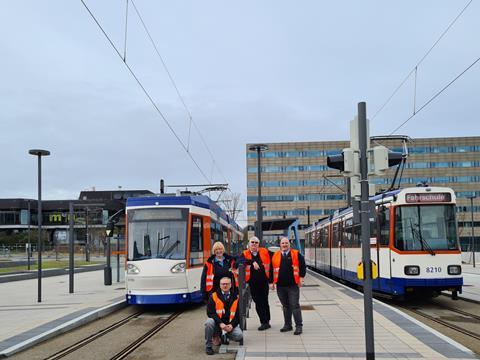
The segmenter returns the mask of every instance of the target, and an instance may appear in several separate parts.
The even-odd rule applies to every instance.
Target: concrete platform
[[[103,270],[75,274],[75,293],[69,294],[68,289],[68,275],[50,277],[42,279],[42,303],[37,302],[37,279],[0,283],[0,312],[2,323],[0,330],[0,357],[8,356],[35,344],[100,317],[105,316],[121,307],[126,306],[124,283],[114,283],[110,286],[104,286]]]
[[[271,320],[272,329],[261,332],[257,330],[259,323],[253,307],[250,312],[245,339],[244,347],[238,349],[237,359],[253,360],[266,359],[365,359],[365,347],[363,323],[363,294],[309,271],[306,280],[306,286],[301,289],[301,305],[306,309],[302,311],[304,324],[302,336],[295,336],[292,332],[280,333],[279,329],[283,326],[283,316],[280,303],[275,292],[270,292]],[[376,359],[425,359],[429,360],[450,359],[474,359],[478,358],[470,350],[397,310],[378,301],[374,301],[375,348]]]
[[[462,294],[459,294],[459,298],[470,300],[477,302],[480,302],[480,263],[477,263],[475,268],[472,264],[462,264],[462,272],[464,280],[464,284]],[[445,290],[444,294],[451,295],[451,293]]]

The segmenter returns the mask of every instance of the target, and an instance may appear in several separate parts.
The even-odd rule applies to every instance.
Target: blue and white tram
[[[163,195],[150,197],[128,198],[126,209],[126,233],[127,245],[126,278],[127,304],[170,304],[194,302],[200,302],[202,298],[200,287],[201,275],[204,262],[211,254],[212,244],[217,241],[223,242],[227,252],[235,254],[243,249],[241,242],[243,237],[241,230],[216,203],[206,196],[198,195],[180,196]]]
[[[461,252],[458,239],[455,212],[456,197],[453,189],[438,187],[416,187],[394,190],[370,198],[376,203],[376,222],[371,223],[370,235],[371,259],[378,265],[378,278],[373,280],[373,291],[394,297],[403,298],[413,293],[434,294],[444,290],[450,290],[455,295],[462,290],[463,281],[461,263]],[[347,208],[317,223],[306,231],[306,247],[305,254],[307,265],[319,271],[353,284],[362,285],[362,280],[357,279],[357,265],[362,259],[360,232],[360,225],[353,223],[353,208]]]

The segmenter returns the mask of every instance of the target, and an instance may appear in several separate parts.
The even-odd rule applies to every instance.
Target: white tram
[[[243,236],[241,230],[216,203],[206,196],[196,195],[180,196],[162,195],[149,197],[128,198],[126,208],[127,238],[126,285],[128,304],[169,304],[193,302],[200,302],[202,298],[200,283],[204,262],[211,254],[212,244],[217,241],[223,242],[228,253],[236,254],[243,249],[242,242]]]
[[[373,291],[402,299],[411,293],[423,293],[429,296],[443,290],[450,290],[455,295],[461,291],[463,283],[461,263],[461,252],[458,239],[455,212],[456,197],[452,189],[439,187],[417,187],[393,190],[370,198],[376,203],[376,222],[371,223],[370,235],[371,259],[378,265],[378,278],[373,281]],[[316,270],[353,284],[362,285],[362,280],[357,279],[357,265],[362,259],[360,232],[360,225],[353,223],[353,208],[347,208],[317,223],[306,231],[305,254],[307,265]]]

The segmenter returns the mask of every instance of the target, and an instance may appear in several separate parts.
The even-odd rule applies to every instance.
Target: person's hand
[[[304,278],[301,277],[299,280],[298,286],[299,288],[303,286],[304,284]]]
[[[270,285],[270,290],[275,290],[275,285],[276,284],[272,283]]]
[[[255,270],[259,270],[260,267],[256,261],[254,262],[252,263],[254,264],[252,264]]]
[[[223,323],[220,323],[219,327],[222,328],[220,329],[226,331],[226,329],[227,325]]]
[[[224,329],[226,332],[231,332],[233,330],[233,326],[230,324],[228,325],[226,325]]]

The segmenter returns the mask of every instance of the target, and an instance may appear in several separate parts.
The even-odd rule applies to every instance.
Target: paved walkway
[[[349,288],[345,287],[319,275],[309,272],[306,279],[306,286],[301,289],[301,301],[304,324],[302,335],[296,336],[291,332],[280,334],[279,330],[283,325],[283,317],[280,303],[275,292],[270,292],[270,302],[272,318],[272,328],[263,332],[258,331],[258,318],[252,305],[248,322],[248,329],[245,333],[245,346],[239,349],[237,359],[255,360],[266,359],[360,359],[365,359],[365,347],[363,323],[363,295]],[[375,301],[374,306],[375,347],[376,359],[425,359],[429,360],[450,359],[476,359],[473,353],[461,345],[420,323],[416,320],[385,304]]]
[[[42,282],[42,303],[37,302],[37,279],[0,283],[0,312],[2,323],[0,330],[0,357],[10,354],[45,339],[66,331],[98,317],[104,316],[125,304],[124,283],[118,283],[114,282],[112,286],[104,286],[103,270],[76,274],[74,279],[74,293],[69,295],[68,275],[44,278]]]

